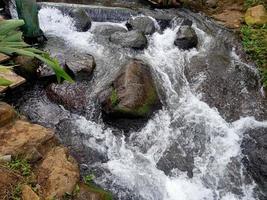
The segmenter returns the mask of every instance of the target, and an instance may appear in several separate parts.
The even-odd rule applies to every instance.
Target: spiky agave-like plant
[[[21,55],[39,59],[50,67],[52,68],[56,75],[58,82],[60,82],[62,78],[63,79],[69,81],[69,82],[73,82],[72,78],[61,68],[59,63],[57,59],[51,58],[49,54],[46,52],[37,49],[24,42],[23,39],[22,32],[18,30],[19,28],[20,27],[24,25],[24,21],[22,20],[12,19],[14,20],[8,20],[0,21],[0,53],[2,53],[10,56],[17,55]],[[10,81],[4,79],[0,77],[0,85],[11,85]],[[3,69],[4,66],[0,66]]]

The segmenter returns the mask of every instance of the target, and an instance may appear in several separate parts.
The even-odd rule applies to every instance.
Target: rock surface
[[[267,129],[265,128],[250,128],[252,129],[246,131],[244,134],[245,136],[241,146],[243,149],[243,154],[246,155],[245,160],[244,158],[244,163],[249,172],[257,183],[258,183],[262,190],[265,196],[266,199],[267,197],[267,144]]]
[[[77,31],[84,32],[89,30],[91,26],[92,21],[90,17],[86,12],[84,9],[80,8],[75,8],[70,11],[70,16],[73,18],[75,27],[76,27]]]
[[[14,121],[17,115],[14,109],[9,104],[2,102],[0,102],[0,127],[4,126],[5,125]]]
[[[167,176],[171,175],[171,171],[176,168],[184,172],[187,172],[188,177],[191,178],[193,177],[193,175],[194,161],[193,156],[186,155],[184,156],[181,155],[183,154],[181,149],[179,149],[179,144],[175,143],[172,146],[166,150],[163,155],[160,159],[157,164],[157,168],[164,171]]]
[[[249,25],[262,25],[266,23],[267,23],[267,13],[265,7],[262,5],[257,5],[259,6],[252,7],[247,10],[245,14],[245,22]]]
[[[40,200],[39,196],[32,190],[30,186],[26,185],[25,184],[22,188],[22,200]]]
[[[130,30],[137,30],[142,32],[148,35],[149,35],[153,34],[156,30],[156,28],[155,23],[151,17],[145,16],[139,16],[137,17],[133,17],[128,20],[126,24],[127,28]]]
[[[158,97],[155,85],[151,74],[150,69],[143,61],[139,60],[132,60],[122,68],[117,77],[113,82],[111,87],[103,93],[103,97],[99,98],[101,102],[103,111],[107,114],[116,116],[121,117],[123,116],[128,117],[143,117],[147,116],[151,113],[153,108],[158,102]]]
[[[12,124],[8,125],[0,129],[0,154],[3,155],[14,155],[12,156],[20,155],[24,155],[26,154],[34,148],[38,148],[38,146],[52,138],[54,136],[53,131],[45,128],[39,125],[33,124],[30,123],[22,120],[17,120]]]
[[[177,33],[176,38],[174,42],[175,45],[180,48],[184,50],[187,50],[191,48],[196,47],[198,43],[198,39],[195,31],[189,26],[181,26]]]
[[[116,32],[127,32],[127,29],[125,27],[121,26],[106,24],[102,24],[97,26],[92,30],[92,34],[93,33],[97,35],[109,36]]]
[[[68,109],[74,109],[81,110],[85,108],[87,104],[87,98],[86,94],[87,86],[83,84],[78,82],[72,83],[66,82],[66,81],[61,84],[59,84],[53,83],[48,86],[46,90],[47,95],[50,100],[55,102],[61,104]]]
[[[38,183],[41,187],[42,191],[41,192],[41,196],[46,199],[58,198],[62,197],[66,193],[71,194],[75,187],[75,186],[79,179],[79,169],[77,164],[73,158],[69,155],[67,149],[62,147],[55,147],[47,153],[45,158],[40,165],[38,169],[37,175]]]
[[[109,39],[111,42],[121,46],[124,47],[138,49],[144,49],[147,45],[147,39],[145,35],[141,32],[137,31],[131,31],[127,32],[116,32],[111,35]]]
[[[102,190],[97,188],[89,187],[87,185],[83,184],[79,184],[79,186],[80,192],[75,196],[75,200],[110,200],[112,199],[109,193],[106,192]]]
[[[93,72],[96,66],[95,60],[93,56],[89,54],[85,55],[77,54],[75,54],[71,56],[66,56],[65,66],[67,71],[70,74],[77,78],[82,79],[80,78],[88,79]]]
[[[16,72],[27,79],[30,79],[35,77],[37,73],[38,72],[36,72],[38,68],[41,64],[41,63],[38,59],[25,56],[18,56],[14,58],[14,60],[15,64],[19,66],[15,68],[15,70]]]

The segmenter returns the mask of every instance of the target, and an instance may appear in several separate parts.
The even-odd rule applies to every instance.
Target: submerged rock
[[[144,49],[147,45],[147,39],[143,32],[132,30],[134,31],[124,32],[116,32],[111,35],[109,39],[111,42],[121,46],[124,47],[132,48],[137,49]]]
[[[174,42],[175,45],[182,49],[187,50],[197,46],[198,42],[198,39],[196,33],[192,27],[188,26],[181,26],[177,33],[176,38]]]
[[[107,114],[119,117],[145,117],[150,115],[155,105],[158,104],[159,100],[155,85],[151,74],[149,66],[140,60],[132,60],[122,68],[117,77],[113,82],[111,87],[107,90],[102,93],[102,97],[100,99],[102,106],[103,111]]]
[[[75,27],[76,27],[77,31],[84,32],[89,30],[91,26],[92,21],[90,17],[83,8],[75,8],[70,11],[70,16],[73,18]]]
[[[41,187],[41,196],[45,199],[59,198],[63,197],[66,193],[71,194],[79,180],[80,175],[79,174],[79,170],[78,165],[74,159],[69,155],[67,149],[59,146],[54,148],[49,151],[44,159],[38,168],[37,177],[38,183]]]
[[[76,109],[80,110],[84,109],[87,103],[87,98],[86,93],[87,87],[83,84],[78,82],[72,83],[66,82],[66,81],[61,84],[52,83],[47,87],[46,92],[47,95],[50,100],[55,102],[61,104],[68,109]]]
[[[256,182],[257,182],[265,196],[266,198],[267,196],[267,129],[265,128],[251,128],[244,133],[245,135],[244,139],[241,146],[243,150],[242,151],[245,156],[246,154],[245,160],[244,158],[244,163],[248,171],[252,176]]]
[[[153,34],[156,30],[155,22],[154,21],[151,17],[145,16],[140,16],[136,17],[133,17],[128,20],[126,24],[127,28],[130,30],[137,30],[149,35]]]
[[[178,169],[184,172],[187,172],[188,177],[191,178],[193,177],[194,160],[193,156],[185,155],[183,155],[183,152],[180,148],[179,150],[179,145],[176,143],[175,143],[171,146],[165,151],[163,155],[160,159],[157,164],[157,168],[165,172],[166,175],[171,175],[172,170],[177,168]]]

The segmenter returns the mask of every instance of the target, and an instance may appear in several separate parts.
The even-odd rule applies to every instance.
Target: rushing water
[[[59,38],[64,40],[64,44],[76,51],[93,54],[98,64],[92,80],[88,83],[90,87],[90,100],[93,105],[98,92],[102,90],[112,79],[116,74],[121,64],[130,57],[134,57],[144,60],[152,66],[153,75],[161,95],[163,105],[162,109],[156,112],[141,130],[132,132],[128,138],[116,132],[120,131],[105,125],[100,118],[94,119],[94,115],[85,117],[73,114],[71,118],[73,128],[71,136],[75,131],[84,136],[82,143],[94,150],[97,154],[107,157],[106,162],[93,162],[91,168],[100,169],[105,172],[95,178],[95,182],[103,187],[112,191],[118,199],[127,200],[141,199],[148,200],[250,200],[257,199],[253,192],[255,185],[252,181],[247,181],[246,173],[241,163],[242,155],[240,147],[244,131],[250,127],[267,127],[267,122],[260,122],[251,117],[245,117],[231,123],[226,121],[219,113],[216,108],[209,107],[205,102],[201,101],[201,93],[196,92],[197,86],[207,78],[200,73],[194,85],[189,84],[185,74],[185,68],[189,67],[190,59],[194,56],[204,56],[208,54],[211,47],[221,35],[216,36],[207,33],[196,24],[192,25],[198,34],[200,44],[198,48],[187,51],[183,51],[173,46],[176,33],[179,28],[179,24],[173,25],[162,32],[157,32],[149,37],[149,47],[143,51],[136,51],[122,48],[111,44],[103,37],[94,34],[94,30],[105,23],[115,26],[125,27],[124,23],[94,22],[90,31],[82,33],[74,30],[72,19],[62,14],[59,10],[52,8],[42,8],[39,13],[40,23],[42,29],[49,38]],[[189,178],[188,173],[180,170],[175,167],[168,176],[156,166],[165,151],[174,146],[177,150],[170,153],[193,157],[193,177]],[[33,100],[29,99],[20,106],[29,109]],[[240,62],[233,49],[231,63]],[[42,108],[39,101],[38,106],[34,108],[36,113]],[[89,108],[89,112],[95,112],[93,106]],[[31,98],[43,98],[32,95]]]

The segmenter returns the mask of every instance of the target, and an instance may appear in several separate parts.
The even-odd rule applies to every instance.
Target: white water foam
[[[242,181],[243,175],[242,167],[238,173],[242,185],[238,186],[241,191],[240,195],[232,193],[227,187],[233,184],[228,178],[228,168],[232,158],[236,159],[241,162],[241,151],[240,146],[244,131],[250,127],[267,127],[267,122],[259,122],[251,117],[243,118],[232,123],[227,123],[220,115],[216,108],[210,108],[206,103],[202,102],[189,86],[184,74],[184,70],[187,62],[193,56],[205,53],[213,39],[194,25],[196,31],[201,39],[200,48],[189,51],[181,51],[173,45],[176,32],[179,27],[166,29],[163,34],[155,33],[149,39],[149,47],[137,56],[150,64],[153,68],[154,75],[161,86],[167,98],[165,107],[153,116],[142,130],[132,133],[128,140],[124,137],[118,137],[114,135],[111,129],[105,129],[103,125],[89,121],[82,117],[76,121],[82,133],[90,135],[91,139],[85,143],[99,152],[108,155],[109,161],[103,164],[99,164],[99,167],[108,169],[112,175],[105,177],[101,177],[95,181],[105,187],[107,179],[113,183],[129,190],[136,195],[146,200],[253,200],[253,184],[247,185]],[[90,32],[80,33],[75,31],[72,20],[68,16],[64,16],[58,10],[50,8],[42,8],[39,14],[41,26],[45,33],[63,38],[69,44],[82,51],[97,51],[98,55],[105,56],[106,47],[96,44]],[[178,139],[186,150],[203,149],[194,153],[194,178],[188,178],[185,172],[177,171],[171,176],[167,176],[155,166],[162,156],[164,151]],[[201,141],[196,138],[197,134],[201,137]],[[119,193],[116,189],[111,187],[110,189]],[[115,51],[113,57],[117,56]],[[123,200],[123,196],[118,195]]]

